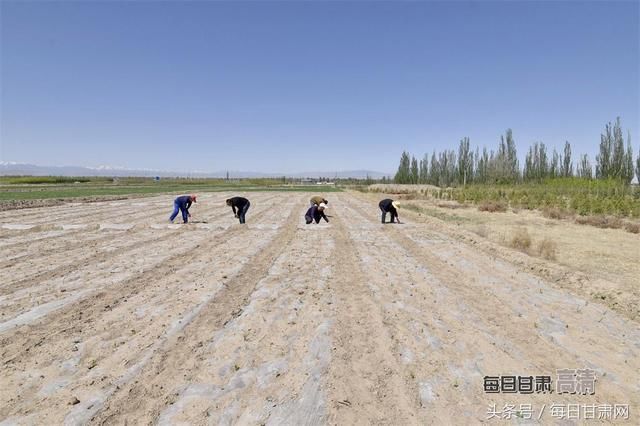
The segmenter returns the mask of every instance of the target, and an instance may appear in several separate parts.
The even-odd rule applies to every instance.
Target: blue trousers
[[[179,210],[182,214],[183,222],[188,224],[188,214],[187,209],[183,206],[179,204],[174,202],[174,209],[170,217],[170,221],[173,221],[178,214]]]

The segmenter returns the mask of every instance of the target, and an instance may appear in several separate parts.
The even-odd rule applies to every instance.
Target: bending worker
[[[386,221],[386,216],[389,212],[391,216],[391,223],[394,223],[394,220],[397,220],[397,223],[400,223],[397,210],[400,206],[399,204],[391,199],[385,199],[379,202],[379,207],[382,213],[382,223],[384,224]]]
[[[324,212],[326,205],[325,203],[321,203],[317,205],[316,204],[312,205],[307,211],[305,217],[306,224],[311,224],[314,220],[317,225],[322,217],[328,224],[329,221]]]
[[[250,206],[250,203],[248,199],[241,197],[232,197],[234,198],[227,199],[226,202],[227,205],[232,207],[233,212],[236,218],[238,218],[240,224],[245,224],[245,217],[248,210]]]
[[[174,209],[168,221],[172,224],[179,211],[182,213],[183,222],[188,224],[188,219],[191,215],[188,210],[193,203],[197,202],[197,196],[192,194],[193,195],[186,195],[178,197],[174,200]]]
[[[319,206],[322,203],[326,204],[325,205],[325,207],[328,203],[328,201],[321,196],[313,196],[310,200],[310,205],[313,206],[314,204]]]

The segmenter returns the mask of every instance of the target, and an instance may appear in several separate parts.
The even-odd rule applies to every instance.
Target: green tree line
[[[489,150],[484,146],[481,152],[478,146],[472,151],[468,137],[461,139],[457,151],[447,149],[441,152],[426,153],[420,161],[406,151],[402,153],[399,166],[394,178],[394,183],[409,184],[430,184],[442,187],[466,185],[472,183],[509,183],[541,181],[556,178],[578,177],[588,179],[614,179],[629,184],[636,173],[640,178],[640,152],[634,163],[630,133],[627,134],[626,147],[619,116],[615,122],[606,125],[601,137],[599,152],[595,157],[595,169],[587,154],[580,155],[575,164],[570,143],[566,140],[561,153],[554,148],[551,153],[543,142],[537,142],[530,146],[525,156],[524,164],[520,167],[512,130],[508,128],[495,149]]]

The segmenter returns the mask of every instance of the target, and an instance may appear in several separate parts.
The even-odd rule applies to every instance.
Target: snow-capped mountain
[[[369,177],[373,179],[379,179],[390,174],[366,170],[340,171],[321,171],[294,173],[269,173],[238,171],[219,171],[215,172],[197,171],[169,171],[149,169],[131,169],[117,166],[103,165],[95,167],[71,166],[43,166],[3,161],[0,164],[0,175],[62,176],[102,176],[125,177],[152,177],[156,176],[165,177],[225,178],[228,173],[231,178],[272,178],[285,176],[296,178],[355,178],[363,179]]]

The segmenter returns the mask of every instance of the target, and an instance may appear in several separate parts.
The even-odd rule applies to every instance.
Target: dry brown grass
[[[600,228],[605,228],[618,229],[622,227],[624,223],[620,218],[609,216],[601,216],[591,216],[577,217],[575,222],[579,224],[588,225],[594,226]]]
[[[545,259],[550,260],[555,260],[557,253],[557,244],[552,240],[548,238],[544,238],[544,239],[538,242],[536,250],[539,256]]]
[[[437,186],[422,184],[418,185],[402,184],[374,184],[367,187],[368,191],[372,192],[394,194],[428,194],[434,192],[440,191],[440,188],[436,187]]]
[[[413,203],[406,203],[402,205],[402,207],[403,209],[408,210],[419,213],[420,212],[424,211],[423,210],[420,206]]]
[[[479,212],[480,211],[495,212],[506,212],[507,210],[507,204],[502,202],[492,201],[482,202],[478,207]]]
[[[575,222],[579,224],[593,226],[605,229],[619,229],[624,228],[628,232],[636,234],[640,234],[640,223],[636,222],[625,221],[618,217],[599,215],[597,216],[580,216],[575,219]]]
[[[518,228],[515,232],[510,242],[510,247],[526,252],[530,249],[531,245],[531,238],[526,228]]]
[[[624,226],[627,231],[631,233],[638,234],[640,233],[640,224],[636,223],[627,222]]]
[[[415,200],[423,198],[423,197],[420,196],[420,194],[414,193],[405,193],[401,194],[398,194],[394,197],[398,200]]]
[[[439,203],[438,202],[437,207],[451,209],[455,209],[465,208],[470,207],[464,204],[454,203]]]
[[[548,207],[544,209],[543,209],[542,213],[544,217],[545,217],[553,219],[564,219],[570,216],[570,213],[565,210],[558,208],[552,207]]]
[[[489,231],[487,226],[483,224],[475,226],[473,232],[479,236],[485,238],[487,238],[489,234]]]

